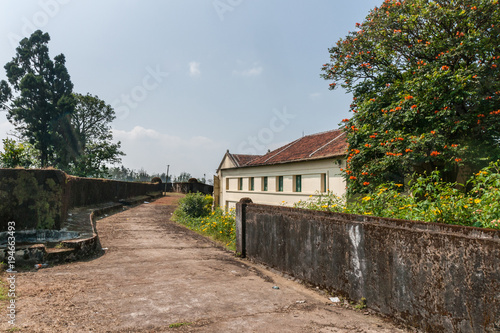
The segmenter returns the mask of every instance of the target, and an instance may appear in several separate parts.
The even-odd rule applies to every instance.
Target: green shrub
[[[484,168],[470,179],[467,183],[471,189],[467,193],[464,186],[456,183],[449,183],[442,180],[438,171],[434,171],[429,175],[421,175],[411,182],[407,192],[402,192],[403,184],[385,184],[378,186],[372,193],[348,201],[343,197],[336,196],[331,193],[310,198],[309,200],[296,203],[295,207],[309,209],[384,217],[462,225],[496,229],[500,229],[500,160]]]
[[[205,195],[201,193],[189,193],[183,198],[179,201],[179,205],[177,210],[175,211],[175,215],[179,217],[188,217],[195,218],[207,216],[210,214],[213,202],[213,198],[209,195]]]

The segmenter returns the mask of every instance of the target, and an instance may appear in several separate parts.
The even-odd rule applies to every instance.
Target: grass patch
[[[8,292],[9,288],[6,282],[2,280],[0,280],[0,301],[7,301],[11,299],[8,296]]]
[[[179,328],[179,327],[191,325],[191,322],[183,322],[179,323],[174,323],[169,325],[169,328]]]

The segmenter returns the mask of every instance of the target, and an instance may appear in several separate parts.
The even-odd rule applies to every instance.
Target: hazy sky
[[[333,92],[328,90],[328,82],[320,78],[321,66],[329,60],[328,48],[364,19],[370,9],[381,4],[381,0],[342,1],[334,0],[291,1],[279,0],[41,0],[1,0],[0,5],[0,79],[6,78],[3,66],[14,57],[17,42],[37,29],[50,33],[49,51],[52,57],[61,53],[65,54],[75,92],[96,95],[116,108],[117,118],[112,125],[115,139],[122,142],[123,164],[132,169],[145,168],[149,173],[164,172],[169,163],[171,175],[186,171],[196,177],[213,176],[227,148],[234,153],[256,153],[260,154],[306,135],[337,128],[341,120],[347,117],[351,97],[340,90]],[[2,111],[0,117],[0,139],[5,138],[12,128]]]

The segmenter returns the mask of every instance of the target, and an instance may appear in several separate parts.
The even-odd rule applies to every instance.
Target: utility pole
[[[165,184],[165,192],[169,191],[168,190],[168,185],[169,169],[169,165],[167,165],[166,181],[165,182],[166,186]]]

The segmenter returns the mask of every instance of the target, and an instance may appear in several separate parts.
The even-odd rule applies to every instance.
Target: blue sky
[[[337,128],[341,120],[347,117],[351,97],[342,90],[328,91],[328,82],[320,79],[321,67],[329,58],[328,49],[363,20],[369,10],[383,2],[370,0],[354,1],[315,0],[311,1],[259,0],[119,0],[44,0],[34,1],[3,0],[0,4],[0,62],[2,66],[13,58],[18,40],[39,29],[50,34],[49,48],[52,57],[61,53],[65,54],[75,92],[96,95],[116,108],[117,118],[112,124],[115,139],[122,141],[123,165],[134,169],[145,168],[149,173],[164,172],[168,163],[173,175],[185,171],[197,177],[213,176],[227,148],[234,153],[264,153],[302,136]],[[5,138],[12,128],[2,111],[0,117],[0,139]],[[0,71],[0,79],[6,79],[3,67]]]

